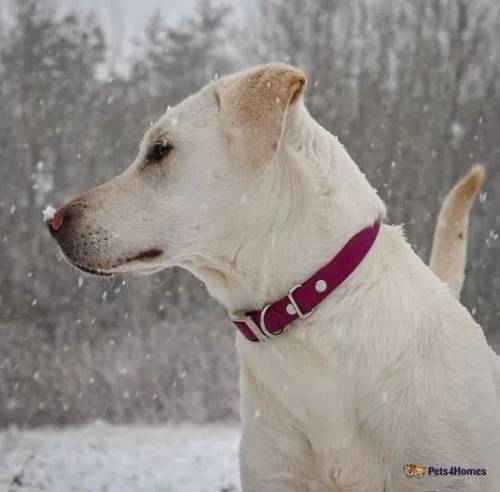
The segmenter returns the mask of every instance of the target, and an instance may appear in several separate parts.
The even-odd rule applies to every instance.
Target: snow
[[[155,427],[137,426],[113,426],[100,421],[87,427],[76,429],[50,429],[27,431],[8,430],[0,433],[0,492],[21,490],[63,492],[239,492],[238,463],[237,453],[239,434],[238,426],[218,424],[203,426],[188,425]]]
[[[53,219],[56,212],[56,209],[49,205],[42,211],[42,214],[44,222],[48,222],[52,220]]]

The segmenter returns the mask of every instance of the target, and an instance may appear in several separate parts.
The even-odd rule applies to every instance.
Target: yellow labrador
[[[240,331],[236,344],[241,362],[241,476],[243,492],[339,491],[374,492],[446,491],[493,492],[500,491],[500,369],[498,359],[488,345],[482,331],[449,288],[413,253],[400,228],[383,224],[385,205],[339,141],[310,116],[301,97],[307,80],[300,69],[273,63],[216,80],[166,113],[145,135],[136,159],[127,170],[109,182],[81,196],[47,217],[50,229],[69,261],[82,270],[102,275],[133,271],[153,272],[174,265],[189,269],[233,315]],[[408,477],[404,467],[413,464],[426,470],[457,466],[467,473]],[[462,268],[464,259],[457,258],[443,280]],[[437,238],[454,238],[438,227]],[[446,240],[436,251],[444,251]]]

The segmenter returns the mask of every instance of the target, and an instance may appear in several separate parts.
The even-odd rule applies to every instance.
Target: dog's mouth
[[[163,253],[162,249],[152,248],[118,262],[110,267],[97,267],[88,263],[82,264],[80,262],[69,260],[72,265],[84,272],[95,276],[108,277],[112,276],[118,273],[124,273],[128,271],[155,271],[159,267],[148,264],[153,260],[159,258]]]
[[[151,260],[157,258],[163,254],[163,250],[156,248],[154,248],[140,253],[137,255],[127,260],[127,262],[140,261],[146,261]]]
[[[108,277],[115,275],[113,274],[115,273],[104,271],[105,270],[94,269],[75,263],[72,262],[72,265],[84,272],[95,276]]]

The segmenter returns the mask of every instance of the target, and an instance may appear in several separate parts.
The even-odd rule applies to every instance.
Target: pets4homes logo
[[[483,468],[467,468],[459,466],[443,467],[425,466],[413,464],[408,464],[403,466],[404,472],[408,478],[421,478],[425,476],[455,476],[453,477],[462,476],[487,476],[487,470]]]

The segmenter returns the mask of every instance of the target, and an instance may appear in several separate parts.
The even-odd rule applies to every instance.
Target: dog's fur
[[[482,331],[447,286],[413,252],[399,227],[383,225],[376,243],[361,265],[308,319],[294,323],[286,335],[269,343],[251,343],[238,335],[237,346],[241,362],[241,478],[244,492],[321,492],[500,491],[500,366]],[[329,261],[353,235],[386,215],[384,204],[339,141],[310,117],[301,98],[306,78],[299,69],[274,63],[217,80],[166,113],[146,134],[135,162],[121,175],[63,207],[64,227],[55,235],[71,263],[98,273],[153,271],[173,265],[184,266],[204,282],[210,292],[233,312],[258,309],[282,296]],[[404,464],[442,467],[487,468],[487,476],[406,478]],[[156,141],[174,145],[168,156],[154,163],[147,157]]]

